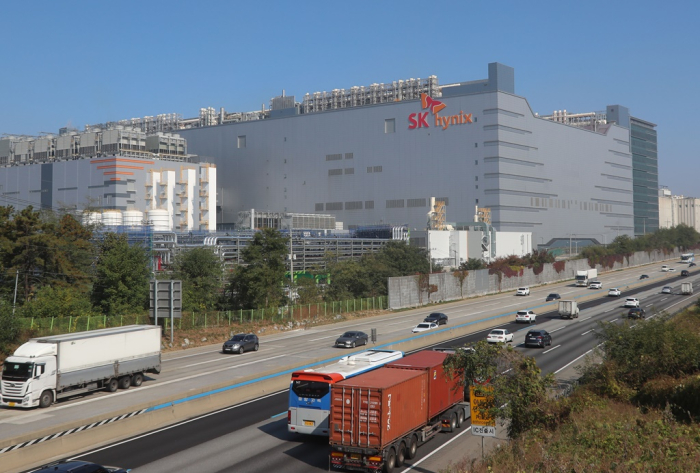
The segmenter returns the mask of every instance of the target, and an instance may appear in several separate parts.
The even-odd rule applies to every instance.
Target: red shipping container
[[[412,354],[393,362],[387,364],[385,368],[396,369],[422,370],[428,372],[428,381],[429,385],[428,394],[428,418],[431,419],[450,407],[464,400],[464,388],[460,383],[458,378],[450,379],[443,369],[443,363],[448,354],[441,352],[427,350]]]
[[[330,444],[357,447],[383,448],[394,441],[426,424],[428,418],[426,398],[427,388],[427,371],[380,368],[355,377],[333,384],[331,390],[330,431]]]

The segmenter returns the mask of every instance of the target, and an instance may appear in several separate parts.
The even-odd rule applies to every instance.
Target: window
[[[324,204],[322,203],[316,203],[315,206],[315,211],[324,211]]]
[[[343,174],[343,170],[341,169],[332,169],[328,170],[328,175],[331,176],[341,175]]]
[[[354,174],[354,168],[345,168],[344,171],[345,174]]]
[[[405,207],[404,203],[405,204],[403,199],[395,199],[393,200],[387,200],[386,203],[386,208],[403,208]]]
[[[246,135],[242,135],[237,137],[237,146],[239,149],[243,149],[246,148]]]
[[[353,153],[345,153],[345,159],[353,159],[354,157]]]
[[[326,155],[326,161],[329,161],[342,160],[343,155],[341,154],[328,154],[330,155]]]
[[[421,198],[417,199],[408,199],[407,203],[407,207],[425,207],[427,206],[427,202],[425,198]]]
[[[373,172],[375,173],[382,172],[382,166],[374,166],[373,168]]]
[[[395,133],[395,119],[391,118],[393,119],[385,119],[385,134],[394,133]]]
[[[475,160],[475,165],[478,165],[478,160]]]
[[[374,201],[365,201],[365,209],[374,209]]]

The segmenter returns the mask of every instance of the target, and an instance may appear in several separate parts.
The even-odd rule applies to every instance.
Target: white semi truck
[[[144,378],[144,373],[161,373],[161,327],[146,325],[132,325],[121,327],[35,338],[21,345],[13,354],[4,361],[0,384],[1,406],[28,408],[37,406],[46,408],[59,399],[103,388],[110,392],[135,386],[140,386]]]
[[[598,274],[597,269],[593,269],[585,270],[581,270],[577,271],[576,276],[576,286],[580,286],[587,287],[592,280],[596,278]]]
[[[693,293],[693,286],[691,282],[685,282],[681,284],[681,294],[684,295],[692,295]]]
[[[576,301],[572,300],[560,300],[558,306],[558,311],[559,315],[563,318],[578,318],[579,314],[579,308]]]

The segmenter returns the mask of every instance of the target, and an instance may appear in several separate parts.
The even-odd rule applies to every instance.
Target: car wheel
[[[258,351],[259,349],[259,345],[260,344],[256,343],[253,348],[254,351]]]
[[[238,351],[238,354],[242,354],[244,353],[244,349],[243,346],[241,346]]]
[[[364,345],[367,345],[368,343],[368,339],[364,339]]]
[[[351,345],[351,348],[355,348],[356,347],[356,343],[353,341]]]

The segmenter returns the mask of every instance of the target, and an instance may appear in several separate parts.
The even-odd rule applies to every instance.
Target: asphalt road
[[[72,457],[104,464],[132,468],[136,472],[156,473],[178,471],[215,472],[229,471],[266,473],[270,471],[301,472],[328,471],[328,439],[288,433],[286,428],[287,392],[283,391],[255,401],[239,405],[192,420]],[[670,285],[678,293],[681,282],[690,281],[697,287],[699,278],[696,270],[690,278],[682,278],[676,273],[658,273],[648,266],[632,271],[611,273],[600,277],[605,287],[597,291],[560,285],[536,289],[531,296],[517,298],[511,295],[471,302],[443,311],[449,315],[451,325],[465,307],[485,309],[484,304],[499,305],[500,310],[517,310],[510,307],[531,308],[538,314],[536,326],[552,332],[553,344],[545,349],[527,348],[522,346],[525,334],[533,326],[510,323],[497,326],[515,332],[514,347],[536,358],[539,366],[546,372],[558,372],[577,361],[599,343],[594,333],[598,322],[618,320],[628,312],[622,306],[625,297],[638,296],[649,317],[662,310],[674,311],[692,303],[698,297],[660,294],[661,286]],[[470,427],[466,423],[459,432],[441,434],[420,449],[417,457],[407,464],[422,472],[436,471],[461,458],[454,458],[473,448],[481,440],[464,431]],[[554,312],[555,304],[543,304],[544,298],[549,292],[559,292],[564,298],[579,295],[583,291],[595,292],[602,297],[580,304],[581,312],[579,319],[563,320]],[[457,346],[483,339],[488,331],[484,331],[446,342],[442,346]],[[404,333],[417,318],[412,314],[410,321],[389,317],[384,327],[398,326]],[[642,272],[653,276],[645,286],[629,288]],[[623,291],[621,298],[606,298],[608,287],[621,287]],[[332,338],[339,331],[336,327],[331,334],[320,339]],[[455,438],[462,447],[456,448]],[[455,448],[443,448],[449,444]]]

